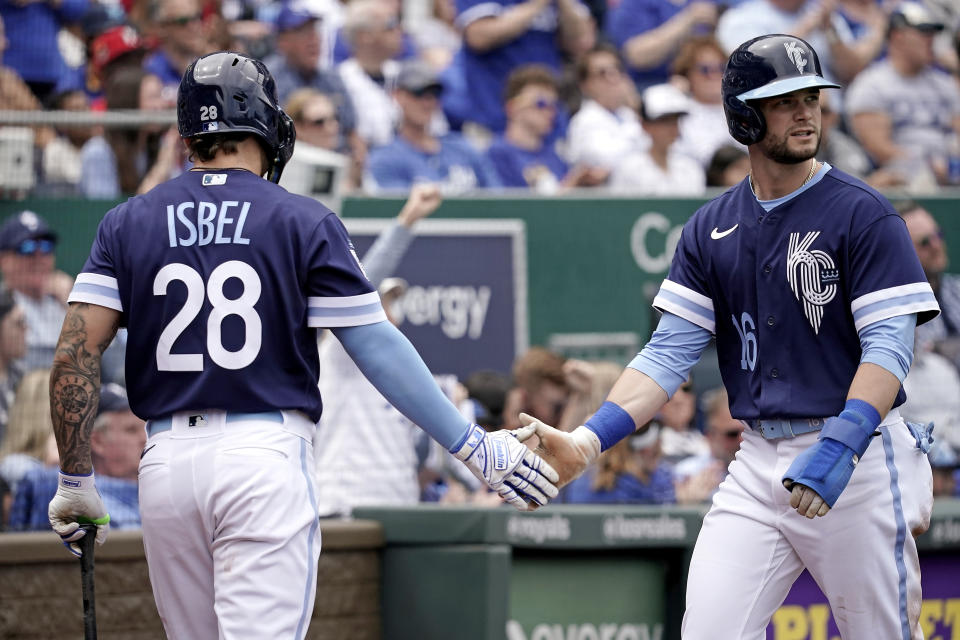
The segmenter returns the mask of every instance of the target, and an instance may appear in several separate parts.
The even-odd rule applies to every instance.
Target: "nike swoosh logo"
[[[142,451],[140,458],[142,459],[146,454],[148,452],[157,445],[153,444]]]
[[[738,227],[738,223],[732,227],[722,232],[720,232],[716,226],[711,232],[711,238],[715,240],[720,239],[730,234]]]

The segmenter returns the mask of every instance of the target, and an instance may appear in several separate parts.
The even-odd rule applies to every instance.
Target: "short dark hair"
[[[729,166],[747,155],[740,147],[736,147],[732,143],[718,148],[711,157],[706,170],[706,174],[707,186],[717,187],[726,186],[724,183],[723,174]]]
[[[504,102],[508,102],[521,93],[525,87],[531,85],[548,86],[559,93],[559,83],[553,71],[547,66],[540,64],[530,64],[518,67],[511,73],[507,79],[504,92]]]
[[[188,140],[188,145],[190,152],[190,162],[198,160],[202,162],[208,162],[214,159],[218,153],[234,154],[238,152],[239,144],[244,140],[251,137],[257,140],[263,156],[264,167],[269,166],[269,155],[265,145],[258,136],[251,133],[242,132],[232,132],[216,133],[193,137]]]
[[[894,209],[901,218],[908,214],[924,208],[919,203],[911,199],[895,202]]]
[[[577,59],[575,66],[575,73],[578,84],[583,82],[589,77],[589,66],[592,58],[598,54],[606,53],[611,55],[617,59],[618,63],[622,65],[622,60],[619,52],[616,47],[609,43],[601,42],[596,45]]]

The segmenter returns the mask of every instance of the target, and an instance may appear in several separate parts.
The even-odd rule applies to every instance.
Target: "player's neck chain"
[[[818,160],[813,159],[811,164],[810,171],[798,189],[801,188],[809,182],[816,173],[819,166]],[[759,198],[753,177],[751,172],[748,176],[749,180],[749,184],[754,195],[759,199]]]

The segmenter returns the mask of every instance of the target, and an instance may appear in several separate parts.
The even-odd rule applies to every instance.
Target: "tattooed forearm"
[[[66,315],[54,358],[50,381],[51,414],[60,456],[60,467],[65,473],[87,474],[92,471],[90,447],[90,436],[99,401],[101,356],[118,329],[119,314],[105,314],[103,308],[77,303],[71,305]],[[103,326],[99,321],[103,315],[113,316],[111,326]]]

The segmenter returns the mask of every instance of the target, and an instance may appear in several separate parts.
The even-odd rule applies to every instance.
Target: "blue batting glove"
[[[831,509],[849,481],[855,467],[869,444],[877,426],[846,409],[840,416],[828,418],[820,433],[817,442],[799,455],[790,466],[783,478],[783,485],[789,490],[793,490],[795,484],[803,485],[815,491]]]
[[[821,439],[800,454],[791,464],[783,478],[784,486],[790,490],[795,482],[804,485],[814,490],[832,508],[841,493],[848,483],[858,460],[856,452],[838,441],[828,438]]]

